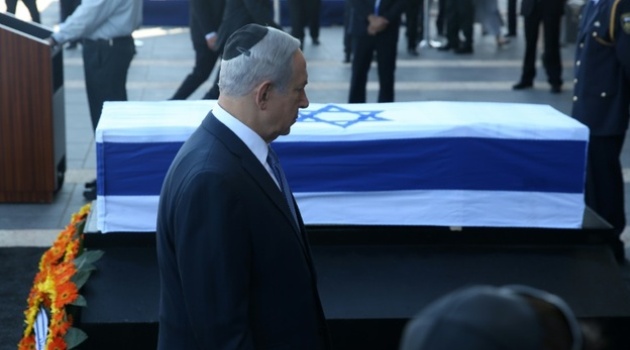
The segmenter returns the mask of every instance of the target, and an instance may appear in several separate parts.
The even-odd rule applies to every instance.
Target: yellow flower
[[[67,244],[64,257],[64,262],[69,262],[73,260],[77,257],[79,253],[80,243],[78,240],[72,240]]]

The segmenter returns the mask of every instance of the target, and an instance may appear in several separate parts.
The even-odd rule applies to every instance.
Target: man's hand
[[[384,30],[388,26],[389,22],[385,17],[374,15],[373,14],[368,16],[369,25],[367,30],[369,35],[375,35],[380,32]]]

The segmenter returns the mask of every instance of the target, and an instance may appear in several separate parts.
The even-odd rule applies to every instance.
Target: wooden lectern
[[[65,117],[63,81],[63,51],[59,49],[53,51],[45,39],[53,32],[38,24],[21,21],[10,14],[0,13],[0,202],[52,202],[54,193],[62,186],[66,167]]]

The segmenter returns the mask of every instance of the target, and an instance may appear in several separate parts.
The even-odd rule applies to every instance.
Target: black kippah
[[[257,24],[248,24],[235,31],[228,39],[223,54],[222,60],[229,60],[243,54],[250,56],[250,49],[264,38],[268,31],[268,28]]]

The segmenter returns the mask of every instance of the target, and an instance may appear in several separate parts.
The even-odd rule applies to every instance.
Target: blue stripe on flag
[[[96,143],[98,159],[97,166],[98,195],[159,195],[163,181],[167,171],[175,156],[184,142],[129,143],[106,143]]]
[[[454,138],[431,138],[330,142],[277,142],[272,145],[277,152],[293,192],[382,191],[411,190],[464,190],[553,192],[566,193],[583,193],[586,152],[586,142],[561,140],[526,140],[458,137]]]
[[[466,190],[577,193],[583,193],[586,152],[586,141],[540,140],[526,140],[458,137],[454,138],[433,138],[320,142],[277,142],[272,145],[278,154],[293,192],[345,192],[416,190]],[[159,195],[165,174],[182,143],[178,142],[157,143],[97,143],[98,161],[99,195]]]

